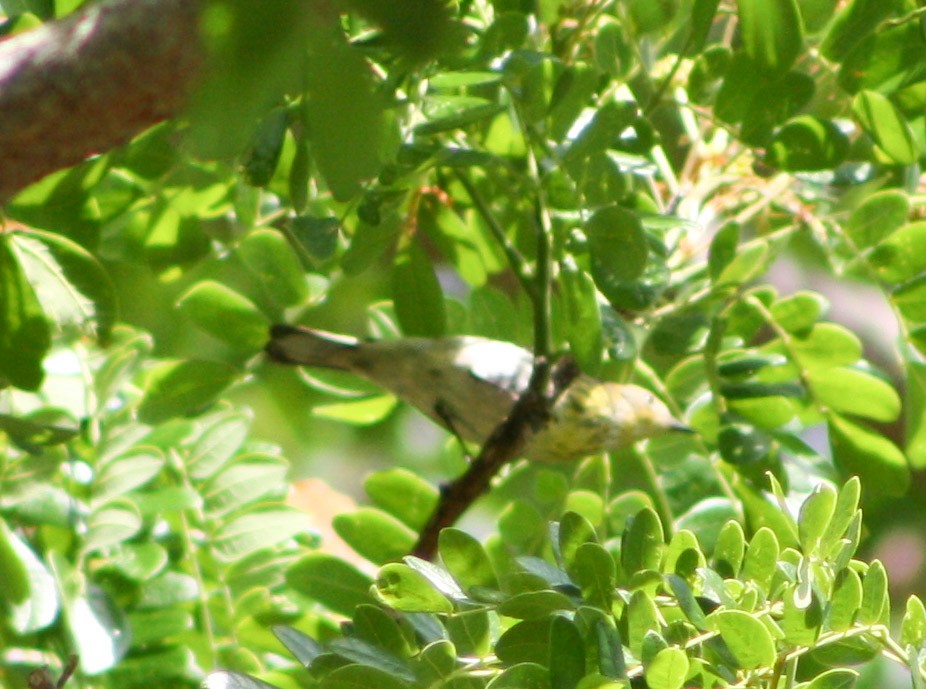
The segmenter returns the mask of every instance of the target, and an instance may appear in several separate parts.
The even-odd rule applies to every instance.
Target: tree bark
[[[204,53],[199,28],[201,5],[197,0],[117,0],[91,6],[78,13],[0,42],[0,203],[5,201],[22,188],[52,172],[79,163],[87,157],[121,145],[151,125],[179,113],[204,66]]]

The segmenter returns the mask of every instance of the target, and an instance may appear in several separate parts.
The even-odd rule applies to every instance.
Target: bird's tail
[[[349,370],[351,366],[351,359],[359,344],[358,340],[350,337],[307,328],[279,324],[272,326],[270,332],[270,340],[264,348],[270,358],[283,363]]]

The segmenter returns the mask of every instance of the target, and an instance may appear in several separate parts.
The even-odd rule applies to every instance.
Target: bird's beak
[[[674,421],[669,427],[669,431],[679,432],[689,434],[693,434],[698,433],[694,429],[687,425],[678,421]]]

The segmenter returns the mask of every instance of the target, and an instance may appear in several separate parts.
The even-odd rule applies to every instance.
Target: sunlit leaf
[[[15,386],[29,390],[37,390],[43,379],[42,361],[50,346],[50,329],[44,313],[33,288],[27,280],[20,262],[14,252],[9,234],[0,232],[0,377]]]
[[[162,363],[150,373],[147,380],[146,393],[139,409],[140,418],[145,422],[151,424],[160,423],[168,419],[204,409],[241,374],[237,369],[216,361],[191,361]]]

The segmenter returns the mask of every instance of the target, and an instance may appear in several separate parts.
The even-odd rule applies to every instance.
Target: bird
[[[272,326],[265,351],[271,360],[287,364],[348,371],[371,382],[418,409],[463,440],[483,444],[508,415],[520,395],[528,389],[534,365],[532,353],[514,343],[473,336],[460,336],[436,338],[408,337],[388,340],[370,341],[305,327],[279,324]],[[652,392],[640,386],[603,381],[578,372],[552,402],[547,420],[528,435],[522,454],[526,459],[538,462],[566,462],[602,452],[621,450],[640,440],[675,431],[690,433],[691,429],[673,416],[668,407]]]

